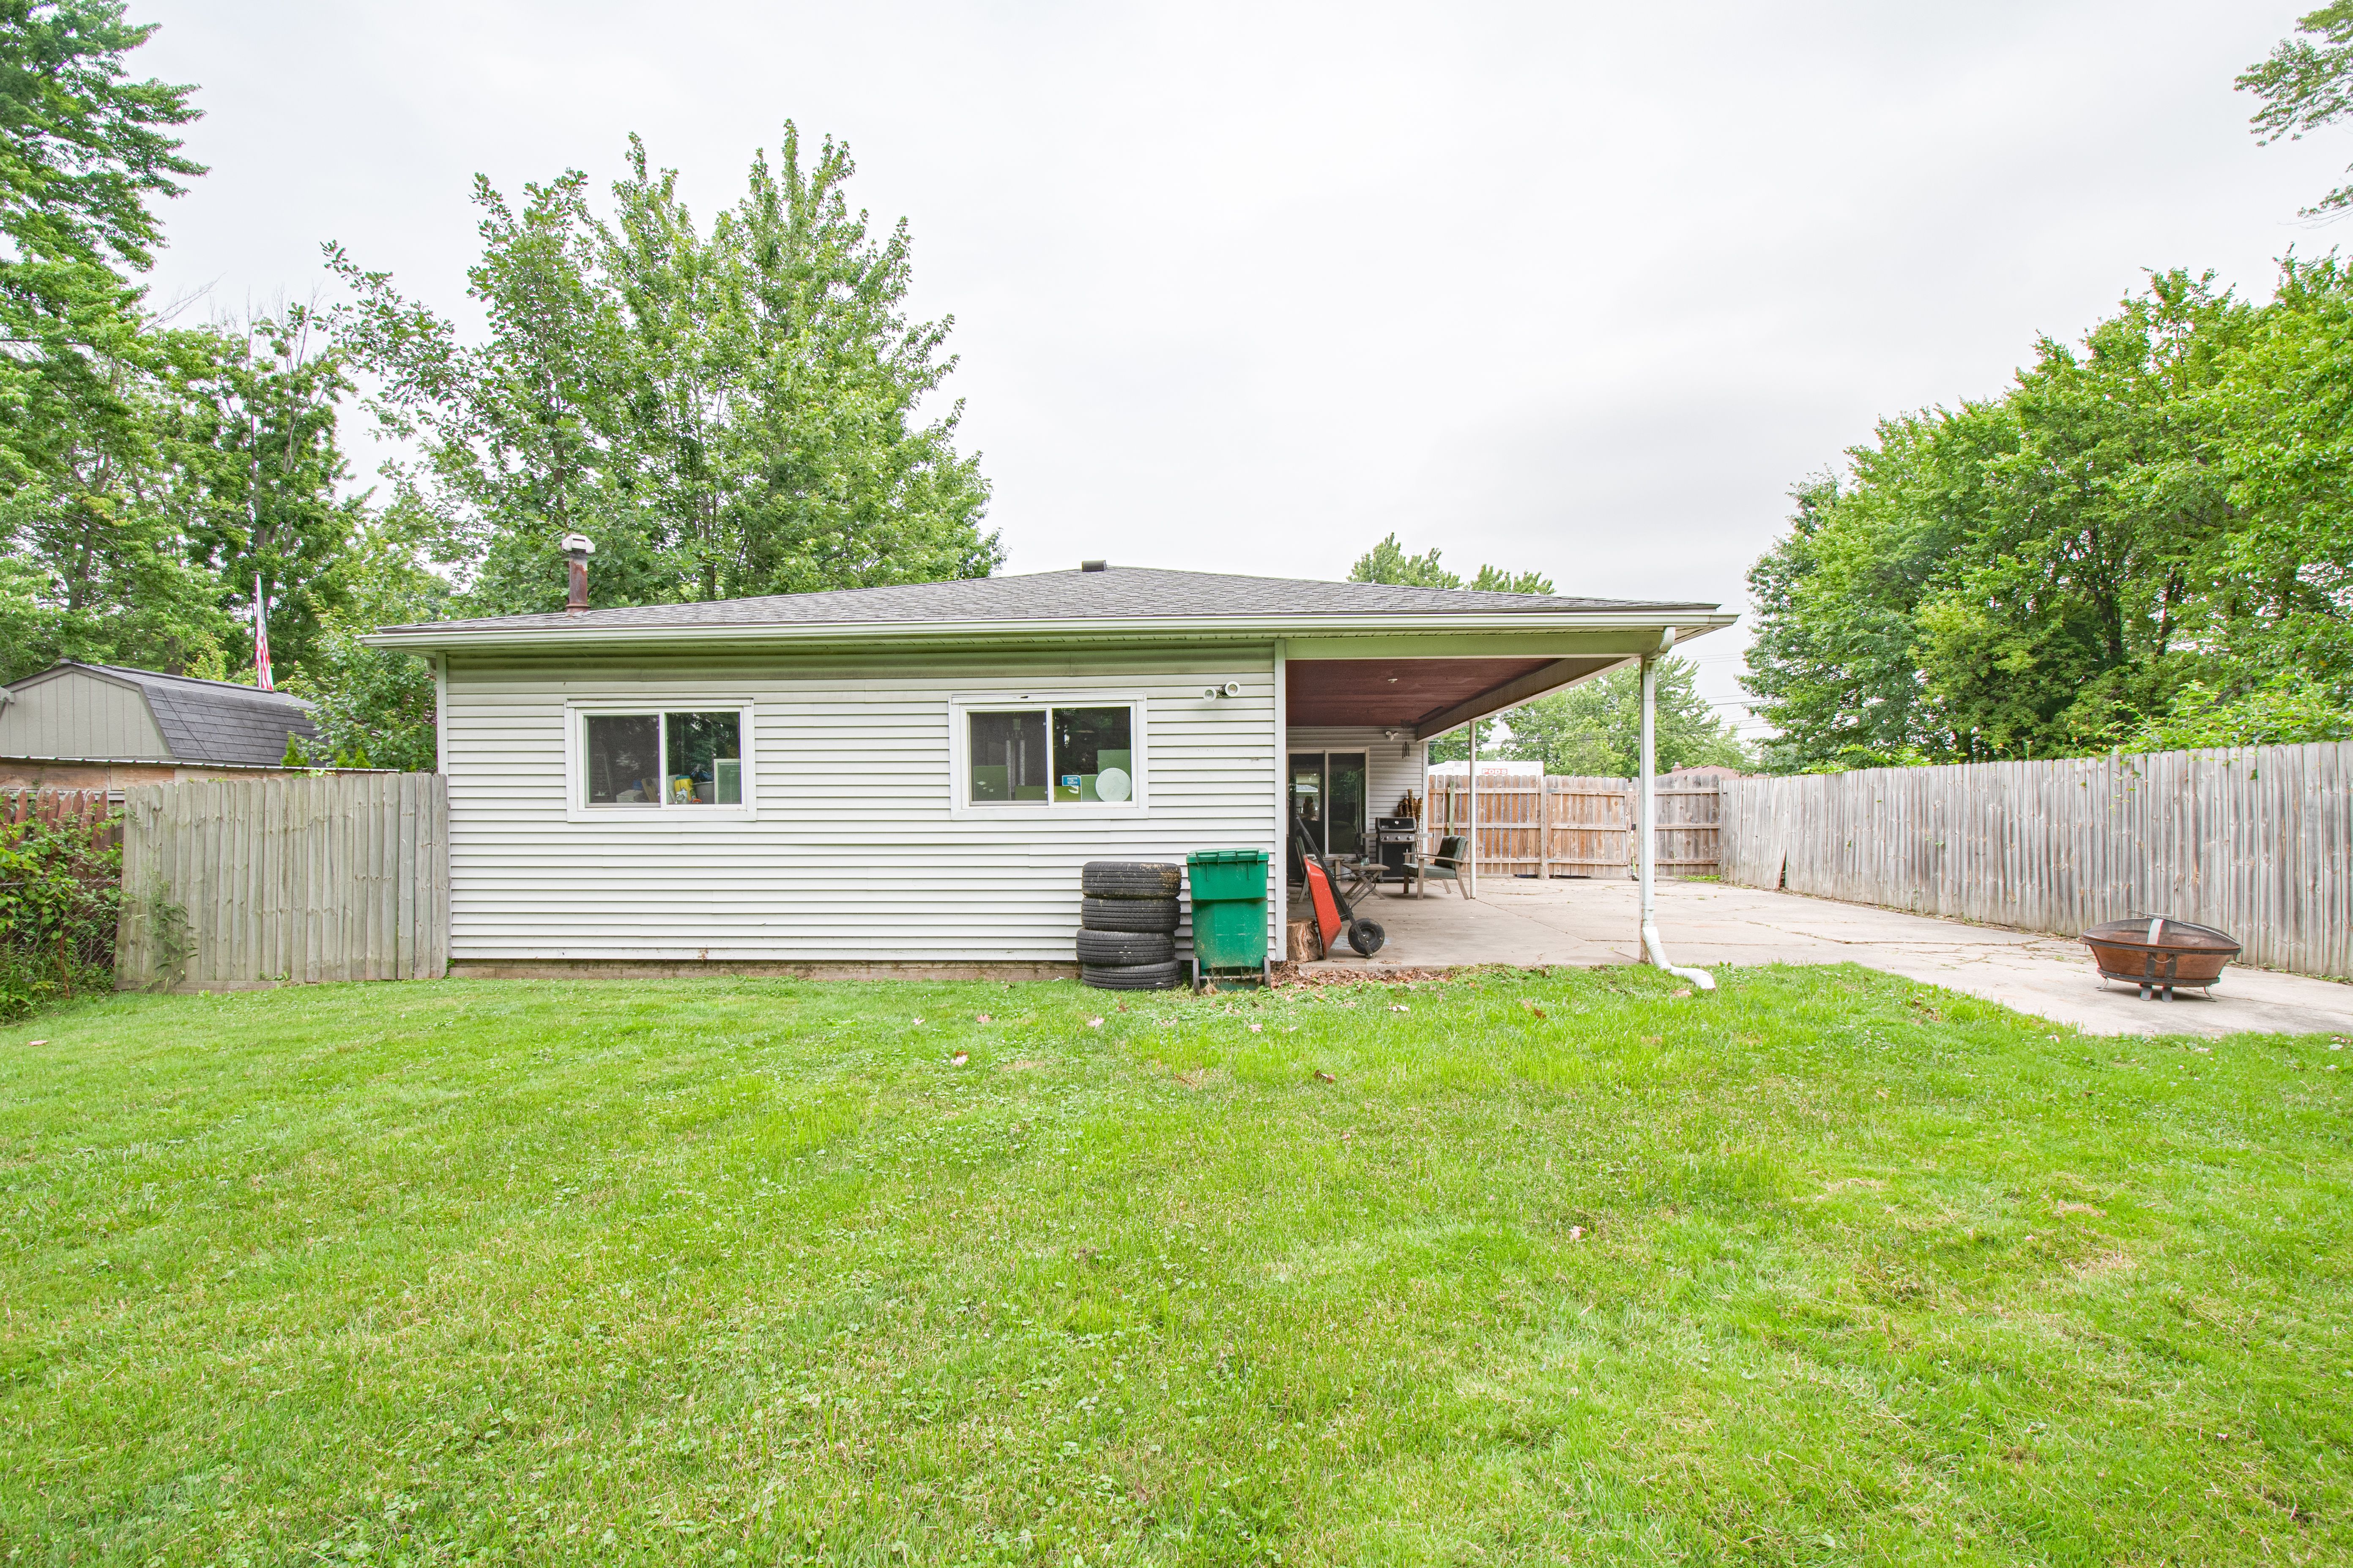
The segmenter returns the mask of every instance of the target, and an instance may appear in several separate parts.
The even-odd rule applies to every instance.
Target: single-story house
[[[125,785],[212,778],[265,776],[283,773],[289,734],[315,738],[310,703],[283,693],[138,668],[67,661],[0,688],[0,787],[121,790]]]
[[[802,974],[1071,974],[1083,862],[1099,858],[1181,859],[1191,850],[1258,847],[1282,866],[1291,802],[1312,783],[1335,841],[1422,791],[1430,737],[1733,621],[1717,607],[1121,568],[1092,562],[1075,571],[666,605],[506,616],[382,628],[370,641],[433,660],[449,816],[452,973],[513,973],[717,964]],[[1279,896],[1270,907],[1271,941],[1283,938]]]

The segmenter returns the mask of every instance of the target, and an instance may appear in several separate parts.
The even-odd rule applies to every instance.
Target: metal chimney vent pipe
[[[594,552],[595,545],[586,535],[569,532],[562,542],[568,557],[569,575],[566,614],[580,614],[589,607],[587,583],[587,557]]]

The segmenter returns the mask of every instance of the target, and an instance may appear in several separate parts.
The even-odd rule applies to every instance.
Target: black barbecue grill
[[[1382,880],[1401,880],[1408,862],[1412,857],[1419,828],[1418,819],[1409,816],[1376,817],[1373,835]]]

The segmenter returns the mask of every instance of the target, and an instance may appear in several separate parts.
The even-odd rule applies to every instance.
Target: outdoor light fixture
[[[1210,686],[1204,689],[1204,700],[1211,700],[1240,697],[1242,693],[1242,688],[1240,682],[1229,681],[1220,686]]]

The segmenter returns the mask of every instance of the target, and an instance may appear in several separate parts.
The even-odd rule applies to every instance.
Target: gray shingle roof
[[[280,692],[125,667],[81,665],[85,668],[140,686],[174,761],[275,766],[283,761],[289,731],[311,739],[317,737],[308,701]]]
[[[1219,617],[1391,614],[1408,616],[1715,608],[1705,605],[1298,580],[1117,566],[1093,573],[1081,570],[673,605],[480,618],[434,624],[435,631],[747,626],[1146,618],[1216,619]],[[383,627],[387,636],[427,627]]]

